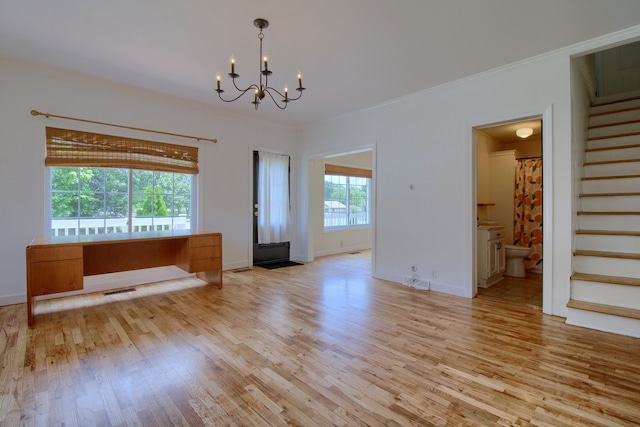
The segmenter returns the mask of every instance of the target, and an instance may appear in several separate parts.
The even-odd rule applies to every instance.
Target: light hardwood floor
[[[189,425],[409,426],[518,425],[555,426],[571,425],[620,426],[640,425],[640,340],[566,325],[564,319],[545,315],[536,309],[484,299],[467,299],[409,288],[370,278],[370,252],[354,255],[324,257],[311,264],[268,271],[264,269],[225,273],[223,290],[192,278],[138,287],[136,291],[107,296],[97,294],[39,302],[35,327],[28,328],[25,304],[0,307],[2,371],[0,375],[0,425],[60,426]]]
[[[521,278],[504,276],[504,279],[487,288],[478,287],[478,292],[477,297],[485,299],[490,299],[501,302],[525,305],[535,309],[542,310],[543,291],[542,278],[542,274],[527,271],[525,277]]]

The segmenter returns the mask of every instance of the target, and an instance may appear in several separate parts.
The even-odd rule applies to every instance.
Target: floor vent
[[[362,252],[358,251],[353,251],[355,252],[349,252],[349,254],[359,254]]]
[[[107,292],[104,293],[105,296],[111,295],[128,292],[136,291],[136,289],[134,288],[127,288],[129,289],[124,289],[111,291]]]
[[[252,271],[252,269],[250,268],[244,268],[242,269],[232,270],[233,273],[239,273],[243,272]]]

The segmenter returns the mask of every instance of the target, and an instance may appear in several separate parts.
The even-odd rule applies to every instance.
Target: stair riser
[[[579,256],[574,256],[573,270],[584,273],[625,277],[640,278],[640,260],[613,258],[597,257]]]
[[[623,231],[640,232],[640,217],[637,215],[578,215],[578,229],[589,230],[604,230]]]
[[[631,100],[604,105],[592,107],[590,113],[593,114],[598,114],[608,112],[640,107],[640,98]]]
[[[590,118],[589,125],[592,126],[611,125],[619,123],[623,123],[640,120],[640,109],[633,109],[635,110],[622,111],[618,111],[614,113],[610,113],[608,114],[591,116]]]
[[[640,144],[640,135],[631,135],[627,136],[612,138],[608,138],[591,140],[587,142],[587,148],[591,149],[598,148],[613,147],[631,145],[635,145]]]
[[[640,158],[640,147],[633,147],[629,148],[615,149],[610,150],[594,151],[589,151],[585,153],[585,161],[588,162],[606,161],[615,160],[619,160],[636,159]]]
[[[596,197],[584,197],[580,198],[581,208],[582,211],[633,211],[640,212],[640,195],[636,196],[618,196]]]
[[[588,134],[588,138],[593,138],[606,137],[618,135],[623,135],[631,133],[636,133],[640,132],[640,123],[628,123],[630,124],[625,124],[608,126],[599,128],[595,128],[589,129]]]
[[[630,253],[636,253],[640,254],[640,236],[622,236],[600,235],[576,234],[576,249],[585,250]]]
[[[571,279],[571,299],[597,303],[635,309],[640,309],[640,287],[619,285],[604,283],[576,280]]]
[[[570,308],[568,308],[566,322],[568,324],[614,333],[636,337],[640,337],[640,320],[621,317],[592,312]]]
[[[584,177],[609,176],[634,175],[640,175],[640,159],[639,161],[618,163],[613,163],[590,165],[584,166]]]
[[[582,181],[582,185],[583,193],[607,193],[630,192],[637,192],[640,187],[640,178],[622,178],[620,179],[610,179],[588,180]]]

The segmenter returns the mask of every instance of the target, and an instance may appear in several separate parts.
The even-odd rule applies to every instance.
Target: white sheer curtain
[[[258,206],[258,244],[289,242],[290,215],[289,208],[289,156],[259,151]]]

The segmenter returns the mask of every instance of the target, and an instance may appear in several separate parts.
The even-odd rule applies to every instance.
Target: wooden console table
[[[222,287],[222,234],[193,230],[175,230],[155,232],[35,238],[26,249],[28,325],[34,325],[35,297],[83,289],[83,276],[87,276],[155,267],[174,265],[190,273],[196,273],[199,278],[209,283],[216,283],[218,287]]]

